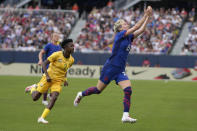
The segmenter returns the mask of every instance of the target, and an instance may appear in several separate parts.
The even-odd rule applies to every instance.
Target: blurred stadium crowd
[[[186,18],[187,14],[185,10],[180,11],[177,9],[169,9],[165,10],[162,8],[153,11],[153,16],[151,22],[143,35],[135,40],[132,45],[132,53],[142,53],[167,54],[171,48],[179,34],[183,21]],[[124,19],[133,26],[143,15],[143,12],[138,9],[134,10],[130,9],[117,11],[112,8],[107,6],[102,9],[98,10],[99,9],[93,9],[91,13],[88,16],[86,26],[82,30],[77,40],[78,45],[77,49],[83,52],[98,50],[102,50],[111,51],[111,46],[108,45],[111,43],[108,43],[113,35],[113,25],[116,20],[120,18]]]
[[[70,33],[72,28],[76,21],[77,17],[74,13],[70,12],[59,11],[43,10],[38,9],[34,10],[30,9],[25,10],[23,9],[19,9],[8,7],[6,8],[1,8],[0,11],[0,48],[7,50],[12,49],[20,50],[25,51],[34,51],[37,49],[42,49],[44,45],[51,41],[51,34],[54,32],[60,32],[67,38]]]
[[[50,10],[42,10],[38,8],[34,9],[14,9],[10,7],[5,7],[7,8],[1,6],[0,11],[0,48],[4,50],[14,49],[17,50],[27,50],[32,51],[43,48],[44,45],[51,41],[50,37],[52,32],[61,32],[63,35],[63,37],[68,37],[70,33],[78,19],[74,12],[65,12],[61,10],[52,11]],[[189,54],[193,54],[197,53],[197,23],[194,19],[195,15],[195,7],[188,13],[183,7],[182,9],[176,8],[157,8],[153,10],[153,15],[144,34],[139,37],[133,42],[132,47],[131,53],[161,54],[169,54],[175,43],[180,34],[184,21],[190,20],[190,24],[189,28],[190,32],[182,50],[181,54],[184,55]],[[102,51],[111,52],[113,43],[110,42],[112,38],[113,34],[113,24],[117,19],[122,18],[126,20],[132,27],[143,15],[143,11],[138,8],[134,9],[118,10],[114,7],[113,2],[110,1],[105,7],[99,9],[93,8],[91,12],[87,15],[85,27],[83,27],[75,41],[75,47],[77,51],[82,52],[87,52]]]
[[[193,54],[197,55],[197,21],[194,21],[195,13],[195,8],[192,8],[191,12],[189,12],[189,17],[188,19],[190,23],[189,27],[188,27],[190,32],[189,32],[188,36],[185,41],[184,46],[183,48],[182,46],[182,50],[181,55]]]

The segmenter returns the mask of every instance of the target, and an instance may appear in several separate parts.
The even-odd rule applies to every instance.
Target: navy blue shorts
[[[104,66],[101,72],[100,80],[105,84],[107,85],[108,84],[113,80],[117,81],[116,82],[117,85],[120,81],[129,80],[127,75],[126,75],[125,71],[120,68],[116,66],[111,65],[107,65],[105,66]]]

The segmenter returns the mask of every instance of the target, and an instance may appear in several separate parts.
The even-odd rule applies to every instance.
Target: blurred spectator
[[[184,18],[188,17],[187,16],[187,13],[184,8],[183,8],[181,12],[181,16]]]
[[[197,60],[195,63],[194,70],[197,71]]]
[[[72,7],[72,10],[77,11],[78,11],[79,8],[76,2]]]
[[[33,9],[34,8],[30,5],[28,8],[29,11],[32,11]]]
[[[109,0],[107,4],[107,6],[111,8],[113,6],[113,2],[110,0]]]
[[[154,67],[160,67],[160,64],[158,63],[156,63]]]
[[[150,67],[150,63],[151,64],[149,60],[147,59],[149,58],[145,58],[145,59],[142,64],[143,67]]]
[[[39,10],[41,8],[37,5],[35,8],[35,10]]]
[[[193,9],[189,12],[189,20],[190,22],[194,22],[195,12],[195,8],[191,8]]]
[[[197,55],[197,22],[196,22],[192,24],[190,29],[190,27],[189,26],[190,32],[191,33],[189,33],[187,38],[186,39],[183,48],[182,46],[182,50],[181,54],[184,55]]]
[[[188,54],[188,49],[184,47],[182,47],[180,55],[188,55],[189,53]]]
[[[189,24],[189,30],[191,30],[192,26],[193,22],[194,24],[195,14],[195,8],[191,8],[193,9],[189,12],[189,18],[188,18],[190,23]]]
[[[78,60],[77,63],[77,65],[83,65],[82,61]]]

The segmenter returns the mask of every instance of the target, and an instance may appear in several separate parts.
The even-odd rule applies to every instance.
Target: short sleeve
[[[50,44],[48,44],[44,47],[44,51],[48,52],[47,51],[49,50],[50,46]]]
[[[129,34],[129,38],[131,42],[133,42],[134,36],[133,34]]]
[[[56,60],[58,58],[59,54],[60,53],[56,52],[54,53],[47,58],[47,61],[48,59],[51,63],[52,62]]]

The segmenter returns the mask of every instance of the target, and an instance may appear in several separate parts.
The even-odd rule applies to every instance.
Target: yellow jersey
[[[48,61],[49,59],[50,63],[49,67],[47,71],[53,82],[54,81],[64,81],[67,70],[71,67],[74,62],[74,58],[70,55],[70,57],[69,58],[65,58],[63,55],[63,52],[61,51],[57,51],[59,52],[54,52],[52,55],[47,58]]]

